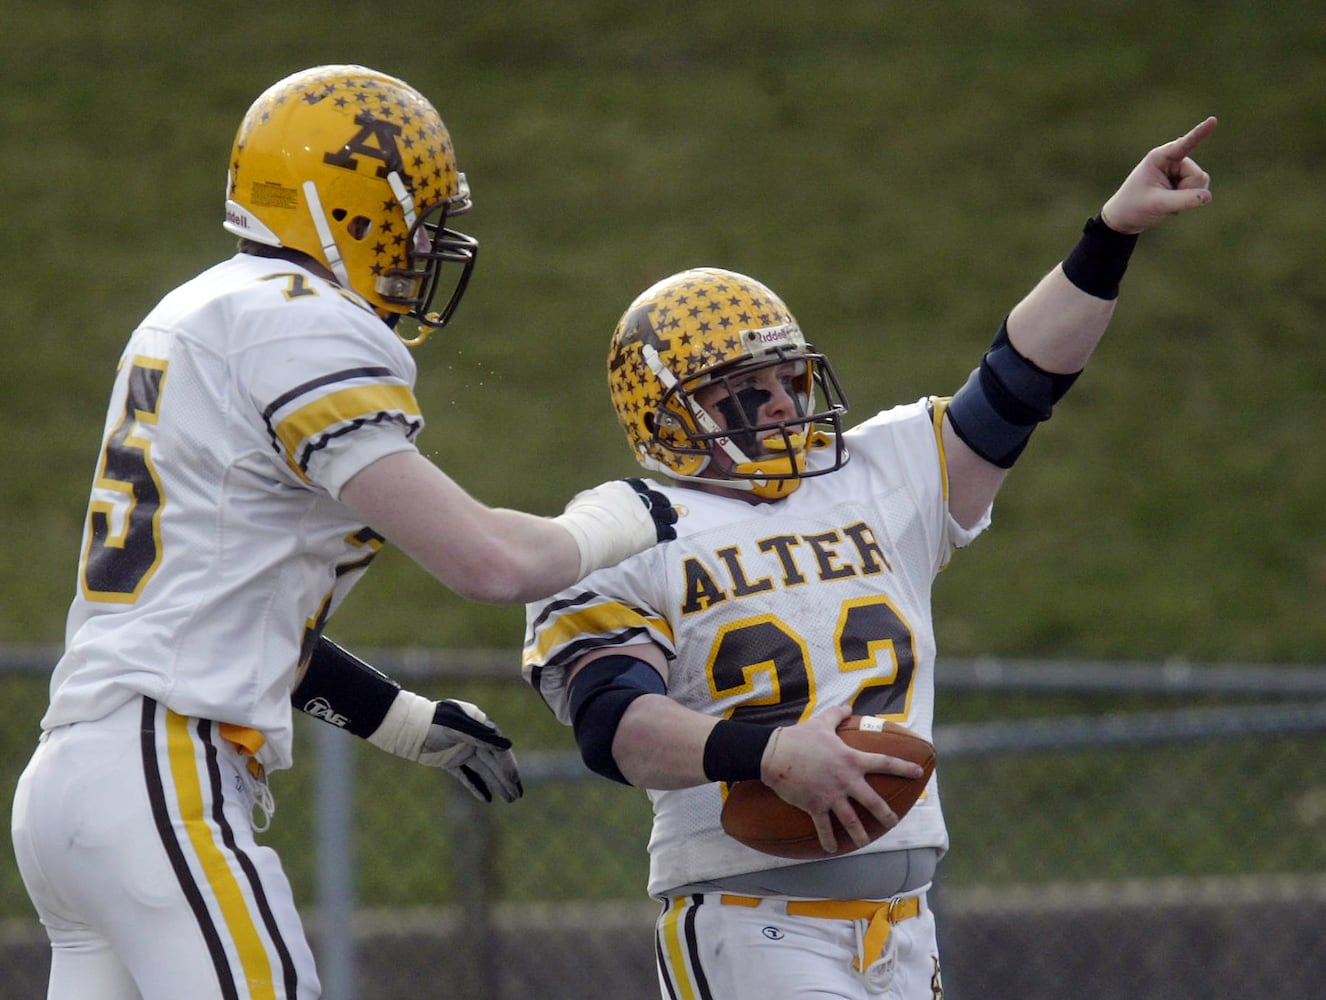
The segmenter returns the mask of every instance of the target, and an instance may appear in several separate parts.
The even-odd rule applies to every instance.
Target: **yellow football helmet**
[[[749,491],[763,499],[780,499],[799,489],[801,479],[834,471],[848,461],[840,424],[848,404],[828,360],[807,344],[793,315],[772,291],[752,278],[722,269],[706,267],[683,271],[659,282],[640,295],[624,313],[613,335],[608,360],[610,396],[639,464],[676,479],[721,484]],[[768,423],[756,422],[761,399],[744,400],[740,380],[756,370],[794,363],[790,390],[800,410],[794,419]],[[727,428],[722,428],[694,398],[698,389],[715,383],[727,386],[729,405],[719,404]],[[808,469],[808,451],[833,448],[833,460]],[[816,412],[815,390],[822,392],[825,408]],[[714,462],[720,451],[726,460]]]
[[[448,219],[465,211],[472,205],[466,177],[458,171],[450,133],[429,101],[403,81],[360,65],[327,65],[301,71],[279,81],[257,98],[238,127],[228,171],[225,229],[239,236],[264,245],[298,250],[327,267],[341,284],[365,298],[383,319],[393,325],[404,315],[421,325],[414,344],[448,321],[466,288],[477,255],[477,239],[445,227]],[[439,311],[430,310],[445,264],[459,264],[446,305]]]

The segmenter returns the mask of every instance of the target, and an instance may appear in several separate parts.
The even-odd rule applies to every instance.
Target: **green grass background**
[[[430,96],[448,122],[477,201],[463,224],[483,241],[477,278],[453,328],[418,352],[428,452],[485,501],[554,513],[577,488],[635,471],[609,405],[603,368],[607,336],[627,303],[654,278],[703,261],[746,271],[774,286],[841,371],[856,415],[960,385],[1008,307],[1073,244],[1077,230],[1148,148],[1214,112],[1222,123],[1199,157],[1214,179],[1215,203],[1147,236],[1138,250],[1112,331],[1085,377],[1038,437],[999,501],[995,530],[956,562],[939,587],[940,648],[953,655],[977,653],[1313,661],[1326,652],[1326,533],[1323,529],[1326,219],[1326,22],[1316,5],[961,3],[923,5],[870,2],[442,4],[386,12],[368,4],[3,3],[4,231],[0,262],[7,312],[0,394],[6,419],[0,504],[10,525],[0,565],[0,640],[59,641],[110,375],[126,333],[164,291],[232,250],[220,223],[225,161],[238,119],[257,92],[289,71],[318,62],[359,61],[403,76]],[[519,642],[520,612],[460,603],[397,555],[388,556],[336,619],[345,640],[383,645],[504,646]]]
[[[1214,203],[1143,237],[1111,331],[1085,376],[1038,435],[999,499],[993,530],[955,560],[938,585],[936,611],[941,654],[1241,662],[1326,663],[1326,336],[1326,113],[1326,20],[1314,2],[1250,5],[1025,2],[639,3],[573,0],[549,4],[152,3],[0,0],[4,322],[0,438],[0,642],[59,643],[111,374],[124,337],[161,294],[233,249],[220,225],[225,163],[236,124],[251,100],[276,78],[315,63],[358,61],[406,78],[434,101],[450,128],[477,205],[461,224],[483,242],[477,274],[455,323],[418,352],[425,451],[484,501],[554,514],[578,488],[636,471],[608,403],[603,357],[614,322],[636,293],[664,274],[705,262],[751,273],[777,289],[843,379],[856,416],[961,385],[1008,308],[1073,244],[1079,229],[1147,150],[1213,113],[1222,123],[1197,157],[1213,176]],[[464,603],[389,549],[335,619],[331,633],[350,645],[510,648],[515,671],[522,612]],[[43,699],[39,684],[7,685],[2,768],[12,776],[24,761]],[[569,745],[528,695],[497,694],[505,725],[528,745]],[[275,835],[297,843],[308,814],[287,809]],[[374,761],[389,785],[412,788],[404,764]],[[309,777],[297,771],[283,781],[297,800]],[[949,784],[979,794],[984,772]],[[1022,777],[1027,794],[1053,799],[1053,790]],[[626,800],[610,788],[581,794]]]

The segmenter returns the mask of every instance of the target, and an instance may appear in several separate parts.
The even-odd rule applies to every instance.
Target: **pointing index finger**
[[[1213,132],[1217,124],[1217,117],[1210,116],[1194,127],[1185,135],[1166,144],[1162,149],[1165,159],[1174,162],[1180,162],[1184,159]]]

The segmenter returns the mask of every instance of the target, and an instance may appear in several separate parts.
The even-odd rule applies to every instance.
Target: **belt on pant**
[[[844,920],[865,920],[869,922],[862,944],[862,955],[855,959],[853,965],[859,972],[868,967],[881,956],[893,925],[917,916],[922,912],[921,896],[898,897],[888,900],[774,900],[731,894],[722,894],[719,899],[722,905],[757,907],[764,903],[772,903],[784,908],[787,915]]]

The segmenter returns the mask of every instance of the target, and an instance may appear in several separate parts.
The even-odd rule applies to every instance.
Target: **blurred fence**
[[[953,846],[934,890],[948,1000],[1033,1000],[1089,996],[1099,1000],[1176,1000],[1231,996],[1321,997],[1326,973],[1326,800],[1326,667],[945,660],[939,668],[940,706],[936,739]],[[567,738],[520,755],[527,796],[514,807],[484,807],[458,792],[439,802],[436,778],[398,767],[328,726],[300,725],[296,781],[278,788],[281,811],[273,836],[304,902],[328,1000],[360,1000],[419,995],[495,999],[656,996],[652,933],[656,906],[644,896],[648,807],[642,795],[588,775]],[[450,694],[479,684],[483,706],[530,703],[506,653],[371,652],[379,666],[420,690],[441,682]],[[41,996],[47,961],[42,933],[13,898],[16,876],[0,871],[1,997]],[[0,649],[0,693],[42,694],[54,649]],[[23,760],[3,760],[9,791]]]

